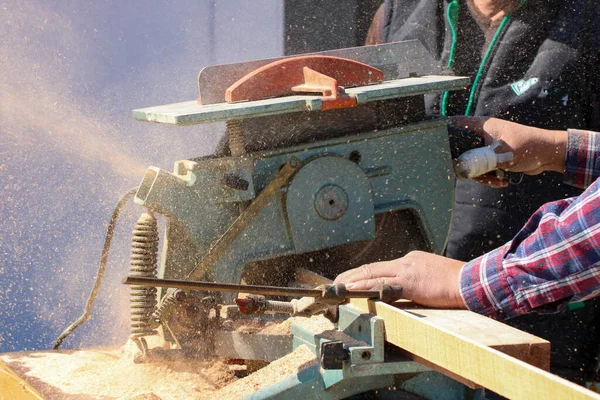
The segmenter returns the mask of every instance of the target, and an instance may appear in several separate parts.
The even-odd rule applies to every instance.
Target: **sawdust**
[[[291,353],[248,376],[229,385],[215,393],[214,398],[223,400],[228,399],[240,399],[261,389],[265,388],[282,380],[289,376],[297,374],[300,371],[317,364],[315,356],[309,348],[303,345],[299,347]]]
[[[258,318],[253,319],[234,321],[229,327],[237,332],[244,333],[253,333],[261,331],[270,322],[266,322]]]
[[[216,391],[236,379],[235,375],[223,362],[214,359],[198,360],[156,361],[140,364],[134,364],[130,344],[120,349],[95,349],[72,351],[53,351],[29,353],[15,353],[1,356],[2,360],[30,382],[44,382],[41,392],[49,399],[90,396],[94,398],[128,400],[181,400],[187,399],[200,400],[212,398]]]
[[[294,324],[300,325],[305,328],[313,332],[318,333],[329,330],[335,329],[335,325],[322,315],[315,315],[309,318],[303,317],[291,317],[279,324],[268,325],[258,332],[262,334],[287,334],[291,333],[291,325]]]
[[[291,322],[297,317],[292,317],[278,324],[268,324],[259,331],[260,334],[291,334]]]
[[[291,324],[301,325],[312,332],[319,333],[328,330],[336,329],[334,324],[322,315],[315,315],[310,317],[291,317],[281,322],[265,321],[258,318],[245,320],[229,321],[225,328],[241,333],[247,333],[270,334],[276,335],[291,334]]]
[[[145,394],[141,394],[130,397],[125,398],[127,399],[121,399],[124,400],[162,400],[161,398],[152,393],[143,393]]]
[[[237,379],[233,367],[218,359],[191,360],[171,356],[139,364],[133,362],[139,351],[133,342],[129,341],[123,348],[46,351],[30,353],[13,353],[0,355],[1,359],[40,391],[48,400],[61,399],[90,398],[125,400],[171,400],[238,399],[277,382],[303,369],[316,364],[315,356],[307,347],[301,346],[293,352],[242,379]],[[245,326],[236,326],[234,330],[269,334],[290,334],[291,324],[297,324],[310,331],[326,335],[335,334],[334,324],[319,314],[310,318],[293,317],[277,324],[272,322],[267,324],[251,321]],[[161,347],[162,343],[153,343],[149,337],[149,343],[154,350]]]

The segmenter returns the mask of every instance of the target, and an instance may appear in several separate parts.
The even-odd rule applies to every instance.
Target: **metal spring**
[[[182,296],[186,294],[178,289],[173,290],[168,288],[166,295],[162,299],[160,304],[153,313],[152,318],[154,320],[162,322],[166,322],[175,309],[179,303],[178,296]]]
[[[147,213],[143,213],[138,220],[133,230],[131,255],[130,262],[130,275],[136,277],[157,277],[158,230],[156,218],[151,214]],[[151,288],[139,286],[131,286],[130,291],[130,337],[134,339],[157,334],[156,329],[156,324],[151,320],[152,315],[156,308],[156,288]]]
[[[283,301],[267,300],[266,303],[266,310],[273,312],[292,314],[294,311],[294,307],[292,303],[290,302]]]

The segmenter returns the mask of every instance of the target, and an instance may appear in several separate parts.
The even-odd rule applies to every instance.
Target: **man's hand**
[[[460,295],[459,286],[459,275],[464,262],[454,260],[433,254],[414,250],[402,258],[390,261],[368,264],[342,273],[335,279],[334,283],[345,283],[348,289],[359,290],[370,290],[381,284],[396,285],[403,287],[403,296],[407,299],[422,305],[438,308],[466,308]]]
[[[451,122],[455,125],[473,132],[483,137],[487,146],[495,140],[501,144],[494,151],[500,153],[512,152],[514,156],[512,161],[498,165],[498,168],[508,171],[521,172],[530,175],[535,175],[547,171],[555,171],[563,173],[565,168],[565,161],[568,135],[567,131],[553,131],[530,127],[494,118],[476,117],[453,117]],[[488,174],[474,179],[479,182],[495,187],[504,187],[509,184],[492,174]]]

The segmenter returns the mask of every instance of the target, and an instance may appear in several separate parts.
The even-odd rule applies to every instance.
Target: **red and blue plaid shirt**
[[[470,310],[499,319],[505,319],[534,311],[547,312],[557,311],[571,303],[580,302],[600,295],[600,179],[595,179],[600,176],[600,133],[585,131],[569,130],[565,179],[567,183],[587,189],[582,195],[545,204],[531,216],[527,223],[514,238],[503,246],[468,263],[462,268],[460,277],[461,295],[465,303]]]

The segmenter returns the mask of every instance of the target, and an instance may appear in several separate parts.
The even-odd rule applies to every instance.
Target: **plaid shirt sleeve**
[[[546,204],[536,211],[511,242],[466,264],[461,270],[460,279],[461,297],[470,310],[498,319],[506,319],[534,311],[545,312],[556,311],[570,303],[583,301],[600,295],[600,180],[595,179],[600,176],[600,133],[570,130],[567,151],[565,181],[581,188],[590,185],[582,195]]]

